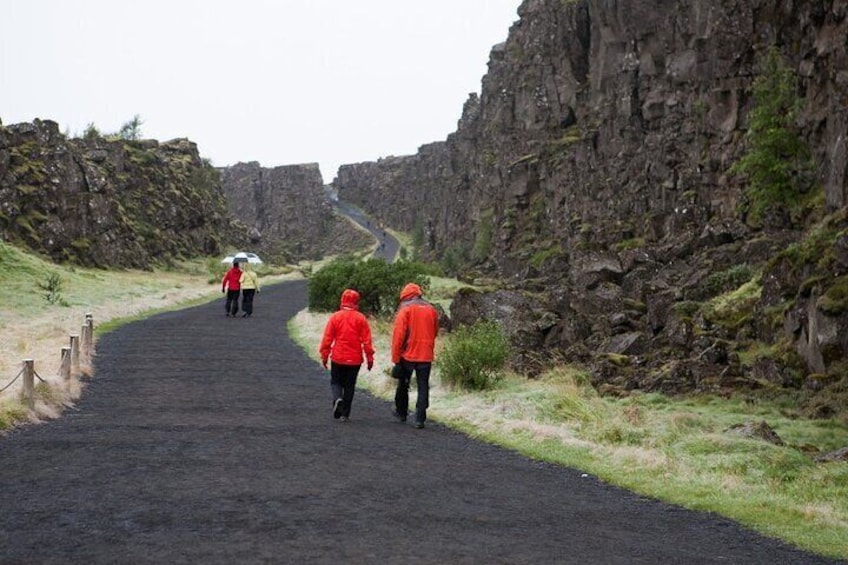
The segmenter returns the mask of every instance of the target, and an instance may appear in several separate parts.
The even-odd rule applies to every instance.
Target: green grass
[[[674,399],[660,394],[637,394],[621,399],[600,397],[577,367],[557,367],[533,381],[514,375],[505,377],[490,390],[479,392],[454,391],[442,385],[438,371],[433,372],[430,415],[436,420],[479,439],[506,447],[532,458],[579,469],[621,487],[691,509],[716,512],[759,531],[815,553],[848,559],[848,465],[841,463],[816,464],[806,450],[830,451],[848,445],[848,423],[837,420],[806,420],[797,416],[790,396],[768,399],[745,397],[694,396]],[[764,420],[783,438],[786,446],[777,446],[727,431],[735,424]],[[298,343],[311,353],[320,338],[320,320],[307,322],[314,315],[303,313],[289,324]],[[391,381],[385,376],[360,379],[360,384],[385,400],[392,399]],[[390,324],[372,325],[378,356],[385,355]]]

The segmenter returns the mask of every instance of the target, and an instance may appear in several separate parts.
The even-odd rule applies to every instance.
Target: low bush
[[[308,286],[309,308],[314,311],[323,312],[330,312],[338,309],[342,292],[346,289],[354,289],[360,293],[360,310],[367,315],[384,316],[392,316],[399,302],[399,294],[404,285],[411,282],[418,284],[425,293],[429,288],[429,278],[425,275],[427,267],[419,262],[403,261],[388,263],[380,259],[372,259],[361,261],[346,257],[333,261],[310,276]]]
[[[450,335],[436,361],[440,371],[442,381],[452,387],[468,390],[487,390],[499,379],[509,353],[509,345],[505,335],[497,323],[489,321],[483,321],[470,326],[461,326]]]

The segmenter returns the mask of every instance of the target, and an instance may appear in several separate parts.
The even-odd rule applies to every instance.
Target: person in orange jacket
[[[349,419],[358,375],[364,356],[369,372],[373,366],[375,351],[372,344],[372,333],[367,319],[358,309],[360,294],[353,289],[347,289],[342,292],[340,309],[328,318],[319,348],[322,364],[326,370],[328,361],[331,360],[330,374],[333,403],[333,417],[345,421]]]
[[[412,374],[416,376],[418,394],[415,413],[415,428],[424,428],[426,419],[426,412],[429,405],[429,378],[434,357],[435,342],[439,329],[438,313],[432,305],[423,299],[421,289],[417,284],[409,283],[402,288],[400,295],[400,304],[395,318],[392,335],[391,361],[395,364],[392,374],[398,379],[395,395],[395,418],[403,423],[407,420],[409,405],[408,391]]]

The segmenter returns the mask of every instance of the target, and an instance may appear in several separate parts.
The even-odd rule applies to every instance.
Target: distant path
[[[374,258],[381,258],[389,262],[395,261],[400,247],[398,240],[388,232],[378,227],[377,223],[357,207],[347,202],[337,200],[335,203],[336,207],[341,213],[349,218],[371,233],[378,240],[378,245],[373,255]]]
[[[239,563],[534,564],[805,564],[830,562],[753,533],[728,520],[659,503],[604,484],[577,471],[537,462],[433,424],[423,431],[392,421],[389,404],[359,391],[349,424],[332,420],[327,374],[286,336],[285,322],[306,304],[306,283],[294,282],[267,287],[258,297],[252,319],[225,318],[221,301],[136,322],[103,336],[98,343],[95,372],[78,405],[58,420],[22,428],[0,439],[0,564],[180,563],[227,564]]]

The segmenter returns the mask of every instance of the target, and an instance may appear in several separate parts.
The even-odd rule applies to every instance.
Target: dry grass
[[[4,387],[18,375],[25,359],[33,359],[36,373],[50,386],[37,388],[35,411],[21,411],[22,378],[0,394],[0,430],[22,420],[35,421],[57,417],[63,408],[72,404],[81,394],[83,385],[75,378],[65,384],[59,375],[62,348],[70,345],[70,334],[81,334],[86,314],[92,314],[95,326],[121,319],[129,318],[195,301],[220,298],[218,285],[209,283],[209,273],[197,268],[194,272],[150,271],[129,271],[113,272],[79,269],[64,269],[21,255],[21,261],[32,261],[27,267],[35,272],[60,271],[63,281],[62,304],[49,304],[36,293],[37,275],[13,280],[7,285],[0,285],[0,388]],[[298,277],[297,273],[264,277],[263,284]],[[81,358],[81,373],[91,377],[91,366]]]

